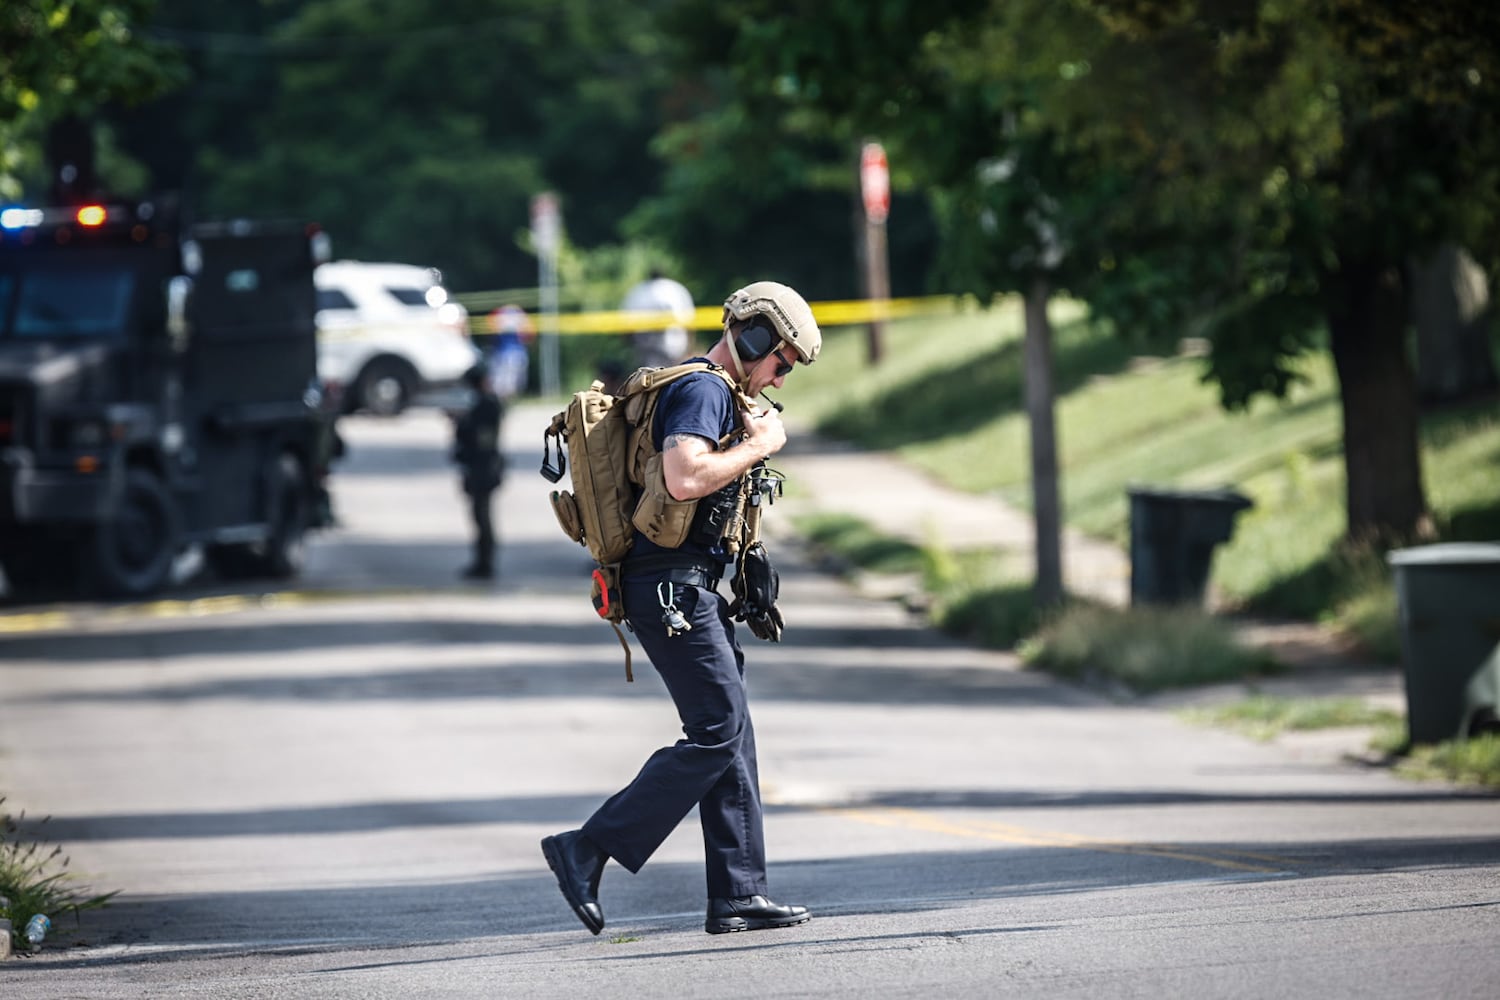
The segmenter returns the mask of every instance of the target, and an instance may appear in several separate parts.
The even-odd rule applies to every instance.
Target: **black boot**
[[[740,931],[794,926],[809,921],[812,915],[805,906],[775,904],[762,894],[746,897],[721,897],[709,899],[705,929],[709,934],[720,934]]]
[[[550,867],[555,874],[561,891],[580,920],[590,932],[598,936],[604,925],[602,910],[597,899],[600,880],[608,856],[578,829],[545,838],[541,841],[542,851]]]

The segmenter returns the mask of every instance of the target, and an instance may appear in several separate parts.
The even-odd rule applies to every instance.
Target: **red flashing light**
[[[88,227],[96,227],[103,224],[106,219],[106,209],[100,205],[88,205],[79,208],[76,214],[76,220],[80,225]]]

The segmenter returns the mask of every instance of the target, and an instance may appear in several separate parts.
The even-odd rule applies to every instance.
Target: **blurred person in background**
[[[494,578],[496,544],[492,512],[492,499],[503,478],[503,458],[498,445],[504,404],[492,388],[489,368],[482,363],[473,366],[463,376],[464,384],[473,392],[469,407],[455,417],[452,458],[461,470],[461,487],[469,499],[475,534],[472,560],[462,573],[465,579],[486,580]]]
[[[502,402],[506,402],[526,391],[529,375],[529,346],[535,339],[536,329],[527,313],[517,305],[506,304],[493,312],[490,317],[495,336],[487,359],[492,390]]]
[[[637,331],[629,335],[638,365],[658,367],[675,365],[688,356],[692,347],[690,329],[694,321],[695,307],[690,293],[682,284],[663,275],[659,269],[653,268],[648,279],[637,284],[628,291],[621,305],[621,311],[670,314],[675,322],[663,327]]]

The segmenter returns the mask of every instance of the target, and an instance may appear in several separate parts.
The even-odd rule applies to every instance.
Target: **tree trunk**
[[[1443,245],[1430,258],[1409,262],[1412,314],[1416,329],[1418,398],[1424,403],[1443,404],[1492,394],[1498,386],[1490,339],[1491,314],[1488,285],[1483,270],[1459,246]]]
[[[1029,424],[1036,555],[1035,603],[1040,609],[1061,604],[1064,594],[1061,557],[1061,522],[1054,417],[1054,393],[1052,381],[1052,332],[1047,312],[1050,289],[1045,277],[1036,277],[1027,291],[1025,301],[1024,367],[1025,398]]]
[[[1399,267],[1382,261],[1357,259],[1326,279],[1326,306],[1332,351],[1341,390],[1346,476],[1347,536],[1354,540],[1398,541],[1414,538],[1429,530],[1421,473],[1415,381],[1406,350],[1406,300]]]

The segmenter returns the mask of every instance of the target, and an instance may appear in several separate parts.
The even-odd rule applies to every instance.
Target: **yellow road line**
[[[0,633],[25,633],[59,629],[65,627],[72,622],[73,617],[63,612],[42,612],[38,613],[25,613],[0,617]]]
[[[296,606],[318,602],[329,603],[357,598],[397,596],[418,592],[403,587],[368,591],[285,591],[246,595],[233,594],[183,599],[166,599],[125,604],[96,611],[77,612],[61,610],[0,614],[0,634],[24,634],[72,630],[87,622],[116,622],[150,618],[162,619],[211,616],[246,610]]]
[[[1285,871],[1294,864],[1291,859],[1228,849],[1219,855],[1189,851],[1168,845],[1114,841],[1054,831],[1034,830],[1014,825],[987,821],[956,823],[917,810],[891,807],[878,809],[832,808],[821,810],[829,814],[876,826],[908,829],[1016,845],[1064,848],[1123,854],[1159,857],[1204,864],[1229,870],[1269,874]],[[1275,863],[1274,867],[1234,859],[1241,858]]]

